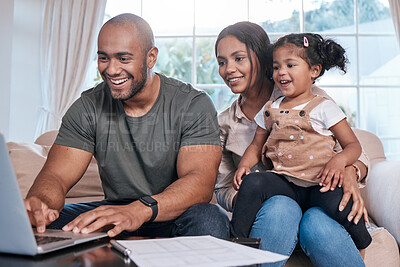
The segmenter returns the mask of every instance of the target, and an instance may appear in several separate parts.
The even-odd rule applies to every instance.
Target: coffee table
[[[14,267],[18,267],[22,266],[27,267],[51,267],[55,266],[60,267],[80,266],[101,267],[115,267],[138,266],[128,258],[124,257],[121,253],[117,251],[109,245],[110,238],[106,237],[101,239],[61,250],[47,254],[34,257],[6,254],[0,253],[0,266]],[[236,240],[232,239],[231,241],[240,243],[252,246],[259,241],[255,239]],[[125,238],[130,240],[149,239],[144,237],[131,237]]]
[[[6,254],[0,253],[0,266],[5,266],[18,267],[22,266],[31,267],[51,267],[55,266],[59,267],[80,266],[106,267],[108,266],[112,267],[129,266],[136,266],[134,263],[117,252],[109,244],[109,238],[105,238],[68,248],[47,254],[34,257]]]

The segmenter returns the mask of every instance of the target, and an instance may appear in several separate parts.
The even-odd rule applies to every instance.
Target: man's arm
[[[38,231],[43,233],[45,226],[49,224],[57,218],[64,205],[66,195],[68,191],[83,175],[91,160],[92,154],[82,150],[54,144],[50,150],[45,164],[35,180],[27,195],[25,201],[25,205],[32,225],[36,226]]]
[[[177,167],[178,179],[164,190],[162,193],[152,196],[158,203],[158,215],[155,221],[165,221],[174,219],[178,217],[192,205],[203,202],[210,202],[218,171],[218,166],[221,159],[221,147],[216,145],[192,145],[181,147],[178,154]],[[74,220],[65,226],[62,230],[69,231],[88,233],[103,229],[107,226],[113,225],[113,228],[106,233],[112,238],[124,230],[133,231],[137,230],[142,224],[150,220],[152,213],[152,209],[146,206],[139,201],[135,201],[128,205],[118,206],[107,205],[99,207],[93,210],[80,215]]]
[[[207,202],[211,200],[218,172],[218,167],[221,160],[222,150],[220,146],[214,145],[194,145],[190,146],[185,146],[180,149],[177,162],[178,180],[173,183],[160,194],[153,196],[159,202],[159,213],[155,221],[161,221],[172,220],[179,216],[191,206],[198,203]]]

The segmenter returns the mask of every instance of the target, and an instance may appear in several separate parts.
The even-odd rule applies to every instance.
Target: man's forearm
[[[165,221],[174,219],[178,217],[190,207],[198,203],[205,203],[211,200],[221,158],[221,148],[218,146],[194,146],[186,147],[179,153],[177,166],[179,178],[161,193],[154,196],[158,203],[158,215],[155,221]]]
[[[214,175],[206,175],[212,178],[205,178],[206,174],[196,173],[192,173],[180,178],[168,187],[161,193],[153,196],[158,202],[158,215],[155,221],[165,221],[175,219],[192,206],[199,203],[206,203],[210,201],[212,197],[216,176],[217,176],[216,171]]]
[[[48,205],[49,208],[61,211],[65,202],[65,197],[69,189],[78,182],[86,170],[92,157],[91,153],[82,150],[60,145],[53,145],[49,152],[46,162],[41,171],[38,175],[28,193],[27,198],[34,196],[38,198]]]
[[[66,193],[63,188],[57,180],[58,179],[53,179],[49,178],[44,174],[39,174],[29,191],[25,198],[36,197],[46,204],[49,208],[61,211],[64,206]]]

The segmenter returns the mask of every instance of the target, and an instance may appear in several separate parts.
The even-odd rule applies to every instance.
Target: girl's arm
[[[239,164],[233,180],[234,189],[238,190],[240,186],[243,176],[248,174],[252,171],[249,170],[259,162],[261,158],[262,148],[266,141],[268,136],[268,132],[264,129],[258,126],[254,137],[252,143],[248,147],[245,152]]]
[[[340,153],[337,154],[322,168],[317,177],[320,178],[320,186],[326,186],[331,183],[331,191],[337,186],[335,185],[341,186],[343,182],[344,168],[356,162],[358,158],[361,154],[361,146],[357,138],[345,119],[344,119],[335,124],[330,129],[340,144],[343,149]]]

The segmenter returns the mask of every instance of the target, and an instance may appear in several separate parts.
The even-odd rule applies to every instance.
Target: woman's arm
[[[339,205],[339,210],[343,211],[351,197],[353,202],[351,211],[347,217],[350,222],[354,219],[354,223],[358,223],[362,216],[364,216],[364,220],[368,223],[368,214],[362,197],[360,192],[358,182],[357,180],[358,176],[354,167],[352,166],[346,166],[344,176],[342,187],[343,187],[343,196],[341,201]],[[366,172],[367,168],[361,161],[357,161],[356,164],[361,166],[360,171],[361,169],[361,175],[366,176]],[[326,192],[330,190],[330,185],[320,188],[320,192]]]
[[[339,210],[343,211],[345,207],[346,207],[351,197],[353,202],[351,211],[347,217],[350,222],[354,219],[354,223],[358,223],[362,216],[364,216],[364,220],[368,223],[368,213],[365,207],[364,201],[362,197],[359,189],[360,185],[359,182],[366,179],[368,168],[362,161],[358,160],[352,165],[346,167],[344,173],[342,186],[343,188],[343,196],[341,201],[339,205]],[[328,184],[320,189],[321,192],[326,192],[330,190],[331,186]],[[363,160],[368,162],[368,158],[364,154],[364,159]],[[358,171],[353,165],[356,165],[360,171],[358,175]],[[363,158],[362,154],[360,158]]]
[[[237,190],[239,189],[242,179],[242,177],[250,173],[251,171],[250,169],[254,166],[260,161],[261,157],[262,149],[267,139],[268,135],[268,131],[258,126],[252,142],[246,150],[238,166],[238,169],[235,174],[233,181],[234,188]]]
[[[234,162],[233,157],[233,152],[225,150],[223,150],[222,157],[218,172],[218,175],[214,191],[216,196],[217,203],[221,206],[226,210],[231,212],[233,210],[233,206],[234,198],[237,192],[233,187],[233,181],[234,175],[237,169]]]
[[[214,191],[217,203],[226,210],[230,212],[233,210],[233,205],[234,197],[237,192],[233,187],[233,178],[237,168],[237,163],[242,154],[238,155],[234,152],[244,151],[245,149],[252,140],[245,139],[241,142],[229,141],[229,136],[235,138],[237,134],[231,131],[232,128],[242,126],[232,118],[235,114],[236,100],[230,108],[220,113],[218,118],[220,131],[220,135],[222,150],[222,156],[218,171],[217,179],[215,184]],[[249,132],[251,129],[246,129],[245,133]],[[227,145],[228,143],[232,145]]]
[[[353,202],[351,211],[347,217],[349,221],[354,221],[354,223],[358,223],[362,216],[367,223],[368,219],[368,214],[362,197],[359,188],[362,184],[361,183],[365,184],[368,171],[368,167],[369,161],[367,156],[363,150],[361,156],[352,164],[346,167],[344,171],[343,180],[342,184],[337,186],[343,186],[343,196],[341,201],[339,205],[339,210],[342,211],[347,205],[351,197]],[[331,189],[331,185],[328,184],[320,189],[321,192],[326,192]],[[342,147],[338,146],[340,152]]]

